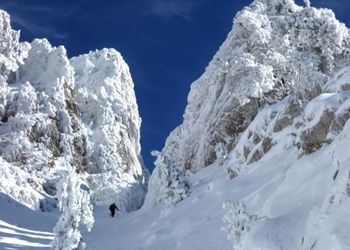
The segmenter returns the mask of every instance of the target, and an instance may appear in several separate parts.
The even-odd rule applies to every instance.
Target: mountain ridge
[[[222,157],[234,151],[239,142],[242,135],[254,119],[263,108],[278,102],[289,96],[293,96],[301,102],[306,103],[322,93],[323,88],[330,78],[349,63],[350,36],[348,28],[336,19],[334,14],[331,10],[297,6],[293,0],[256,0],[235,15],[232,29],[201,77],[192,84],[188,99],[188,104],[185,110],[183,123],[171,132],[159,157],[168,158],[181,169],[190,172],[196,172],[209,165],[222,161]],[[258,160],[271,146],[271,138],[263,138],[263,152],[249,156]],[[159,178],[151,177],[152,186],[165,185]],[[152,191],[148,194],[154,198],[155,202],[147,201],[148,204],[156,204],[160,198],[159,194],[152,196]],[[167,171],[160,164],[156,172]],[[235,171],[238,175],[239,167]],[[251,153],[246,150],[245,154]]]

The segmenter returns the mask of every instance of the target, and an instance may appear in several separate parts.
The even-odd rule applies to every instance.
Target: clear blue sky
[[[64,45],[70,57],[93,50],[108,47],[114,48],[121,52],[129,66],[134,80],[137,99],[142,120],[141,137],[142,154],[146,165],[152,171],[154,158],[149,155],[151,150],[161,150],[167,136],[175,127],[181,123],[191,82],[198,78],[202,73],[214,54],[226,37],[231,28],[234,15],[253,0],[98,0],[0,0],[0,8],[7,10],[11,14],[13,28],[22,30],[22,40],[30,41],[34,38],[48,38],[53,45]],[[311,0],[312,6],[332,8],[336,13],[338,18],[349,25],[350,0]],[[303,4],[301,0],[296,3]]]

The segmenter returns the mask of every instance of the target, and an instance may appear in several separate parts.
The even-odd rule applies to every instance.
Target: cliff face
[[[286,107],[284,117],[276,126],[276,131],[293,124],[292,116],[300,116],[304,105],[314,98],[321,94],[327,81],[337,72],[349,64],[350,46],[350,40],[349,31],[346,26],[338,21],[331,10],[308,7],[302,7],[295,4],[293,0],[255,0],[252,4],[238,13],[234,19],[232,30],[200,78],[192,84],[182,124],[171,132],[159,157],[170,159],[172,164],[193,173],[214,163],[220,163],[230,155],[234,155],[234,161],[240,163],[235,165],[235,174],[240,171],[241,166],[259,160],[274,144],[272,138],[259,135],[259,130],[254,137],[249,137],[252,141],[252,145],[242,147],[242,137],[247,133],[247,129],[263,108],[282,101],[290,103],[290,108]],[[150,187],[160,183],[158,174],[151,176]],[[159,173],[159,168],[164,168],[164,164],[159,164],[154,173]],[[307,134],[302,135],[303,140],[311,140]],[[259,149],[254,150],[253,144],[259,144]],[[305,150],[309,151],[310,146],[305,145]],[[158,203],[160,195],[154,202]],[[154,203],[147,200],[148,205]],[[322,136],[325,141],[325,131]],[[148,196],[152,196],[151,190]]]
[[[139,116],[132,81],[128,67],[119,53],[112,49],[105,49],[69,59],[63,46],[54,47],[45,39],[36,39],[31,44],[19,42],[19,32],[11,29],[9,15],[1,10],[0,35],[0,61],[1,67],[0,90],[0,153],[1,159],[0,190],[32,208],[43,208],[55,193],[56,175],[58,169],[62,167],[62,159],[70,159],[65,165],[75,167],[88,186],[93,199],[97,202],[118,202],[123,210],[134,210],[142,205],[145,193],[145,186],[148,174],[143,165],[140,153],[140,128],[141,120]]]
[[[321,93],[322,88],[333,72],[340,70],[349,60],[349,31],[343,24],[337,21],[332,11],[324,9],[304,8],[296,5],[293,0],[281,1],[257,0],[237,14],[234,20],[232,30],[200,78],[192,84],[188,99],[188,104],[185,111],[183,123],[172,132],[168,138],[163,152],[185,168],[193,172],[211,164],[219,158],[219,151],[233,151],[238,139],[262,107],[277,102],[292,93],[301,99],[309,100]]]
[[[185,111],[183,123],[171,133],[163,150],[164,154],[173,154],[176,161],[180,163],[183,167],[192,171],[196,171],[216,161],[218,157],[217,147],[230,151],[235,147],[238,138],[263,106],[281,100],[291,92],[303,99],[309,99],[320,94],[322,87],[336,69],[341,68],[348,59],[349,47],[349,33],[346,27],[335,19],[334,14],[329,10],[299,7],[292,1],[274,1],[258,0],[238,13],[235,18],[232,30],[202,76],[192,84],[188,99],[188,104]]]

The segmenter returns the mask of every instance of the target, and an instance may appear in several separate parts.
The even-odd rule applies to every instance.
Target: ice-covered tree
[[[55,237],[52,243],[52,247],[57,250],[80,249],[84,249],[85,245],[82,240],[80,228],[84,224],[89,232],[93,226],[94,220],[91,203],[90,202],[90,196],[87,191],[81,188],[82,183],[74,167],[69,164],[69,159],[64,158],[60,161],[64,167],[61,172],[61,178],[57,186],[57,194],[59,201],[59,205],[62,213],[54,229]]]

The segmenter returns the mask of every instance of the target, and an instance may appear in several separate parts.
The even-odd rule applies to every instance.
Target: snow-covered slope
[[[43,213],[39,211],[32,210],[8,196],[0,192],[0,249],[50,249],[50,241],[52,241],[54,237],[52,229],[56,222],[59,214],[53,212],[49,213]]]
[[[119,53],[113,49],[105,49],[69,59],[63,46],[53,47],[46,39],[36,39],[31,44],[19,42],[19,32],[11,30],[9,14],[1,10],[0,29],[0,121],[0,191],[34,209],[48,209],[56,204],[52,198],[56,192],[56,184],[59,178],[57,173],[64,168],[74,168],[86,183],[95,202],[109,203],[115,201],[125,211],[137,209],[142,205],[146,189],[147,172],[144,168],[140,154],[140,120],[132,81],[128,67]]]
[[[285,148],[283,144],[277,144],[259,161],[251,164],[249,171],[231,180],[227,172],[228,164],[213,164],[191,176],[189,181],[192,191],[189,197],[173,206],[159,205],[151,209],[143,209],[127,214],[117,215],[116,219],[110,217],[106,207],[95,207],[95,225],[92,232],[83,234],[88,249],[123,250],[141,250],[184,249],[203,250],[232,249],[232,242],[227,239],[227,234],[222,228],[230,228],[230,223],[226,226],[222,219],[228,214],[229,206],[223,207],[224,203],[239,201],[245,205],[250,220],[246,220],[245,228],[234,241],[236,249],[252,249],[285,250],[308,249],[321,250],[338,249],[345,250],[349,248],[350,241],[348,236],[349,220],[349,198],[347,192],[349,180],[350,160],[347,153],[349,146],[349,123],[347,123],[337,139],[332,143],[309,155],[300,156],[297,147]],[[47,217],[48,213],[33,214],[30,210],[17,208],[12,205],[7,205],[11,211],[11,216],[0,213],[0,247],[37,249],[33,246],[47,245],[49,240],[40,238],[40,235],[47,236],[49,223],[54,224],[54,220]],[[238,213],[233,213],[233,217],[229,216],[229,220],[241,219]],[[23,217],[15,219],[20,213]],[[34,237],[27,237],[29,233]],[[289,134],[285,130],[283,134]],[[23,231],[23,228],[31,231]]]
[[[126,250],[141,249],[148,250],[175,249],[212,250],[220,249],[309,250],[349,249],[350,243],[349,231],[350,223],[350,158],[348,152],[350,145],[350,93],[347,85],[350,81],[350,68],[346,67],[327,83],[323,93],[308,102],[303,103],[295,97],[288,97],[261,110],[240,138],[235,150],[223,159],[191,175],[188,181],[192,191],[187,198],[175,204],[159,204],[152,208],[144,208],[130,214],[120,216],[112,220],[107,215],[105,210],[96,210],[96,226],[91,233],[85,235],[86,243],[93,249],[115,249]],[[271,138],[271,144],[268,150],[263,151],[263,142],[266,138]],[[244,156],[240,151],[245,149],[252,152]],[[231,170],[239,172],[239,176],[232,175]],[[114,241],[109,241],[114,237],[118,238]],[[107,226],[109,231],[104,233]],[[94,239],[101,239],[100,243]]]

